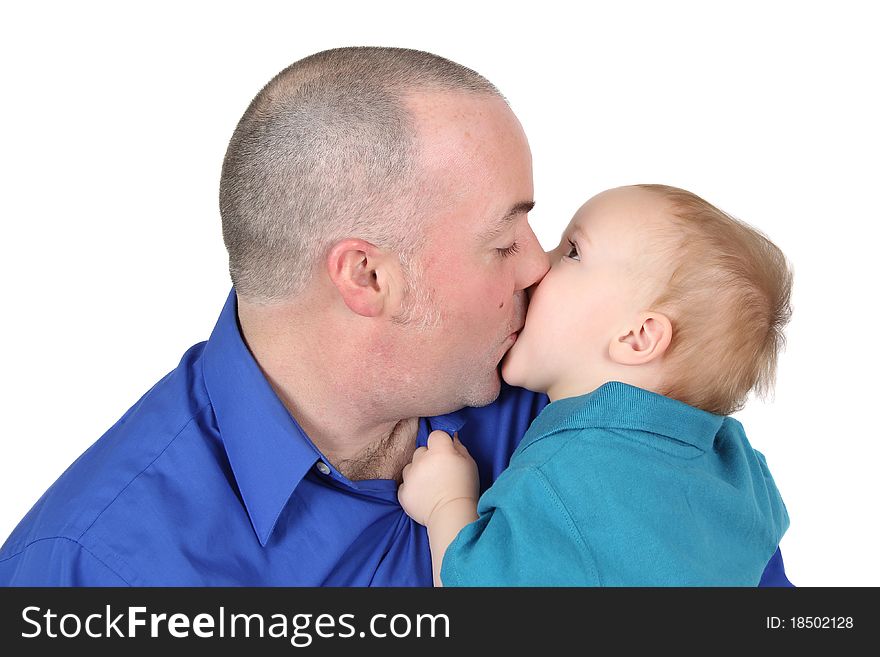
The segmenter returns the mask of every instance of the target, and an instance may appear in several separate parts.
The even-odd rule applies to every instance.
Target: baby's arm
[[[403,481],[398,492],[399,501],[404,509],[414,520],[427,527],[432,559],[434,584],[441,587],[440,572],[443,558],[449,545],[462,528],[477,519],[477,500],[479,496],[479,478],[476,464],[458,438],[451,439],[447,433],[435,430],[429,436],[426,447],[420,447],[415,451],[412,462],[403,469]]]

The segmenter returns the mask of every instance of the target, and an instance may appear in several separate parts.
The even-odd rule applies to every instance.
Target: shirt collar
[[[464,414],[460,411],[443,415],[430,417],[424,431],[420,430],[417,439],[417,446],[426,446],[430,431],[439,430],[447,432],[451,435],[457,432],[463,427],[466,422]]]
[[[244,341],[238,320],[236,291],[233,287],[203,352],[204,380],[231,468],[253,527],[262,546],[266,545],[281,513],[293,492],[315,463],[324,458],[275,393]],[[421,421],[416,443],[421,446],[426,444],[429,430],[439,429],[454,433],[466,423],[462,413],[451,413]],[[368,482],[348,482],[354,488],[370,489]],[[348,481],[332,467],[333,474],[343,481]]]
[[[234,475],[252,524],[261,544],[265,546],[281,512],[295,488],[321,455],[274,392],[242,338],[238,321],[236,292],[233,287],[204,350],[204,379],[223,443]]]
[[[524,441],[522,447],[552,433],[567,429],[607,428],[650,432],[691,444],[705,451],[711,450],[715,438],[726,417],[708,412],[671,398],[618,381],[613,381],[604,384],[592,392],[581,396],[562,399],[550,403],[533,422],[529,430],[529,439]]]

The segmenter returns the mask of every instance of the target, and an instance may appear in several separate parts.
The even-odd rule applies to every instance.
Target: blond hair
[[[727,214],[691,192],[666,185],[637,185],[663,197],[671,205],[671,221],[659,231],[667,238],[672,258],[669,280],[651,308],[668,316],[673,325],[672,340],[665,355],[671,367],[661,393],[713,413],[727,415],[742,408],[750,391],[765,399],[773,389],[779,355],[785,344],[783,330],[791,316],[790,300],[793,274],[790,266],[781,250],[759,231]]]

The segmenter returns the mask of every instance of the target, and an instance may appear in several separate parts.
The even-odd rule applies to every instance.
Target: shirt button
[[[318,461],[316,465],[317,470],[322,474],[327,475],[330,473],[330,469],[328,465],[322,461]]]

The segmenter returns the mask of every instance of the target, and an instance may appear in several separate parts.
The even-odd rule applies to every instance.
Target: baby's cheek
[[[502,362],[502,376],[509,385],[522,386],[526,383],[526,374],[529,370],[529,361],[526,348],[524,344],[525,339],[522,333],[517,341],[506,354]]]
[[[511,353],[509,351],[504,358],[501,365],[501,376],[507,384],[514,386],[522,386],[523,383],[517,375],[517,368]]]

